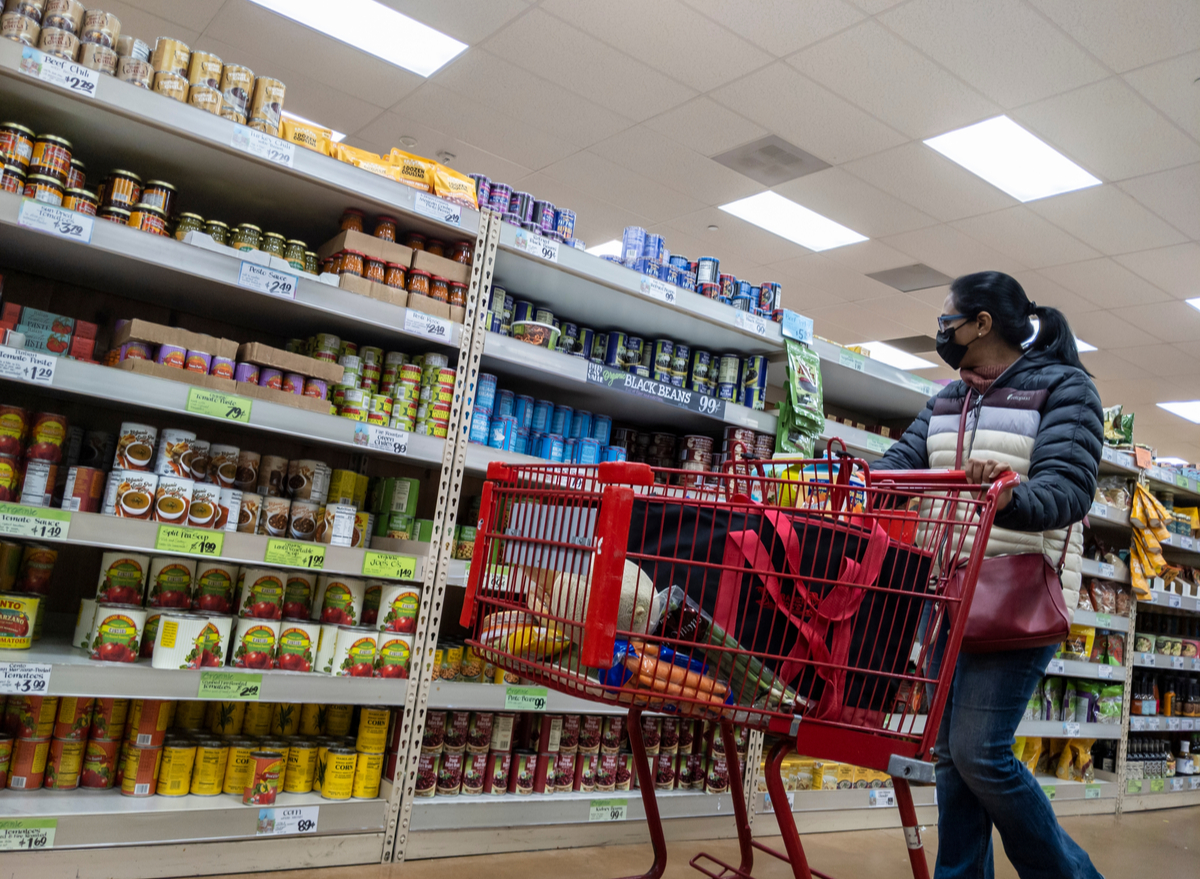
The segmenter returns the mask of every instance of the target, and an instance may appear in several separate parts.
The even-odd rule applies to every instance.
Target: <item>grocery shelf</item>
[[[1077,625],[1094,627],[1111,631],[1129,632],[1129,618],[1112,614],[1106,614],[1083,610],[1075,610],[1072,622]]]
[[[1082,559],[1081,574],[1085,577],[1094,577],[1120,583],[1129,584],[1131,580],[1128,568],[1123,564],[1112,564],[1086,558]]]
[[[1182,671],[1200,671],[1200,658],[1187,658],[1180,656],[1170,656],[1158,653],[1142,652],[1134,652],[1133,657],[1133,666],[1138,667]]]
[[[930,397],[941,391],[943,386],[924,378],[852,352],[835,344],[818,339],[813,341],[813,349],[820,355],[824,398],[825,402],[880,419],[913,418],[922,410]],[[772,375],[772,384],[782,383]]]
[[[428,705],[432,709],[444,709],[496,711],[504,711],[508,687],[503,685],[433,680],[430,685]],[[593,714],[626,715],[629,706],[589,701],[552,690],[547,691],[545,711],[549,713]]]
[[[1191,718],[1148,716],[1130,716],[1130,732],[1159,732],[1192,731],[1200,730],[1200,718]]]
[[[1191,795],[1177,798],[1175,802],[1150,805],[1146,804],[1146,808],[1166,808],[1171,806],[1200,805],[1200,776],[1177,776],[1169,778],[1147,779],[1127,779],[1126,795],[1136,797],[1155,797],[1182,793]],[[1131,806],[1127,798],[1124,811],[1139,810],[1137,805]]]
[[[0,650],[0,661],[52,665],[48,694],[66,696],[92,696],[169,699],[197,699],[202,674],[211,671],[262,674],[261,702],[280,702],[373,705],[404,705],[408,681],[376,678],[338,677],[316,673],[224,668],[202,670],[169,670],[152,668],[149,661],[118,663],[91,660],[84,652],[69,643],[70,637],[43,637],[30,650]]]
[[[1136,477],[1145,471],[1152,490],[1168,490],[1174,492],[1178,500],[1184,500],[1183,506],[1200,504],[1200,484],[1197,480],[1156,465],[1151,466],[1144,471],[1137,466],[1133,452],[1120,450],[1105,446],[1102,451],[1100,475],[1124,475]]]
[[[1063,738],[1077,737],[1091,739],[1119,739],[1123,736],[1121,724],[1082,723],[1065,723],[1061,721],[1035,721],[1023,720],[1018,727],[1015,735],[1028,737]],[[1071,733],[1078,726],[1078,731],[1073,737]]]
[[[837,438],[843,441],[848,451],[852,454],[861,456],[869,460],[874,460],[891,448],[895,440],[838,422],[826,419],[825,426],[817,449],[822,452],[832,438]]]
[[[1093,501],[1087,516],[1090,527],[1130,529],[1129,510],[1125,508],[1120,508],[1101,502]]]
[[[64,358],[57,358],[52,384],[36,383],[39,392],[54,395],[78,396],[106,402],[117,408],[139,407],[168,412],[181,417],[213,420],[234,428],[243,427],[294,436],[359,453],[381,455],[395,460],[397,456],[373,451],[355,441],[356,429],[367,425],[346,418],[324,415],[263,400],[253,400],[248,424],[191,413],[186,408],[189,390],[193,385]],[[410,433],[407,453],[402,460],[440,467],[444,448],[444,440]]]
[[[342,211],[350,205],[399,217],[402,227],[450,239],[474,239],[479,227],[479,213],[462,209],[460,227],[451,226],[416,212],[417,190],[301,147],[295,147],[292,169],[253,155],[233,145],[238,126],[228,120],[105,75],[101,77],[93,97],[83,97],[20,72],[21,45],[7,40],[0,48],[0,75],[3,79],[6,116],[40,132],[53,132],[73,142],[80,157],[87,162],[92,190],[109,168],[128,168],[146,179],[163,179],[176,185],[180,198],[180,209],[230,223],[249,222],[305,241],[313,248],[332,237]]]
[[[1051,659],[1047,667],[1046,674],[1051,675],[1088,679],[1121,681],[1125,680],[1126,672],[1125,667],[1098,663],[1065,659]]]
[[[1158,588],[1151,588],[1148,600],[1139,599],[1140,606],[1153,605],[1157,608],[1177,609],[1187,612],[1200,613],[1200,597],[1181,595]]]

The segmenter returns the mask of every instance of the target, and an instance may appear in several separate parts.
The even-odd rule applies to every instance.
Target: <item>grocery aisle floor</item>
[[[485,876],[489,879],[528,879],[541,876],[595,877],[599,879],[640,874],[649,866],[649,845],[567,849],[530,853],[414,861],[392,867],[375,866],[298,871],[279,874],[280,879],[459,879],[464,876]],[[1110,879],[1137,876],[1152,864],[1154,875],[1168,877],[1195,875],[1195,853],[1200,847],[1200,807],[1132,813],[1119,819],[1109,816],[1062,818],[1063,826],[1092,856],[1098,868]],[[906,851],[900,830],[874,830],[810,835],[802,837],[811,866],[838,879],[867,875],[875,879],[912,879]],[[701,876],[687,864],[699,849],[731,862],[737,862],[737,841],[670,843],[666,879],[686,879]],[[755,879],[786,879],[792,875],[787,866],[759,852],[754,871]],[[997,836],[997,879],[1015,879],[1016,873],[1000,853],[1001,845]],[[924,836],[930,853],[936,849],[936,832],[931,829]],[[778,838],[764,842],[781,848]],[[272,874],[240,874],[264,877]]]

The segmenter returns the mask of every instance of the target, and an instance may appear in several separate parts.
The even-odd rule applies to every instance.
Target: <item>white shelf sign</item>
[[[1084,791],[1084,800],[1093,799],[1099,799],[1101,794],[1101,787],[1098,785],[1086,785]]]
[[[0,663],[0,693],[14,695],[45,695],[48,691],[52,668],[51,664],[43,664],[12,662]]]
[[[1173,717],[1167,719],[1167,731],[1181,731],[1181,719]]]
[[[839,364],[844,367],[860,372],[865,372],[865,359],[863,356],[847,350],[843,349],[839,351]]]
[[[1151,653],[1143,653],[1139,655],[1141,659],[1140,664],[1149,667],[1155,667],[1156,663],[1155,654]]]
[[[408,432],[379,425],[358,425],[355,430],[354,443],[372,450],[387,454],[402,456],[408,454],[408,444],[410,436]]]
[[[276,297],[294,300],[298,284],[298,276],[250,262],[242,261],[238,279],[239,286]]]
[[[516,234],[515,242],[517,249],[539,258],[558,263],[559,244],[552,239],[520,229]]]
[[[1180,656],[1171,656],[1171,667],[1174,669],[1183,670],[1185,666],[1185,658]]]
[[[23,349],[16,349],[0,345],[0,378],[5,378],[47,385],[52,384],[58,358]]]
[[[1181,719],[1181,731],[1194,731],[1195,727],[1195,723],[1194,719],[1188,718]]]
[[[1116,575],[1116,570],[1114,565],[1110,563],[1102,562],[1098,564],[1099,570],[1099,577],[1113,579]]]
[[[406,310],[404,326],[405,331],[410,333],[445,343],[450,343],[452,323],[448,320],[422,312],[410,307]]]
[[[230,144],[235,148],[271,162],[289,168],[294,167],[295,145],[246,126],[236,125]]]
[[[24,818],[0,818],[0,851],[35,850],[49,849],[53,847],[57,823],[57,818],[28,819]]]
[[[794,809],[795,801],[795,792],[786,792],[786,799],[789,811]],[[768,810],[772,810],[772,800],[770,794],[766,793],[764,796],[764,808]]]
[[[1170,608],[1180,608],[1182,604],[1181,596],[1173,593],[1167,593],[1167,606]]]
[[[1129,728],[1131,732],[1140,732],[1145,731],[1145,718],[1135,717],[1130,718]]]
[[[1063,737],[1078,737],[1080,734],[1080,724],[1077,722],[1063,722]]]
[[[25,198],[22,202],[18,217],[18,225],[40,232],[84,244],[89,244],[93,233],[93,217],[33,199]]]
[[[769,321],[759,316],[738,310],[736,314],[734,323],[738,328],[765,338],[767,332]]]
[[[647,276],[642,276],[640,282],[640,289],[641,293],[670,305],[675,305],[677,301],[677,295],[680,288],[674,285],[656,278],[651,278]]]
[[[1098,678],[1105,680],[1113,680],[1113,666],[1104,664],[1098,666],[1097,670]]]
[[[94,98],[99,80],[99,72],[67,60],[37,50],[26,46],[22,52],[20,71],[43,81],[63,88],[77,95]]]
[[[624,821],[627,817],[627,801],[623,799],[612,799],[608,800],[589,800],[589,822],[601,822]]]
[[[1064,674],[1066,670],[1065,661],[1061,659],[1051,659],[1046,670],[1046,674]]]
[[[813,320],[788,309],[784,309],[781,330],[783,335],[807,345],[812,345],[814,325]]]
[[[318,826],[319,806],[308,806],[304,807],[274,808],[259,809],[256,836],[286,835],[315,833]]]
[[[868,804],[870,808],[888,808],[896,806],[895,793],[892,789],[881,788],[869,791],[869,802]]]
[[[460,205],[439,198],[427,193],[416,193],[414,199],[414,209],[416,213],[453,226],[461,226],[461,217],[462,209]]]
[[[1101,518],[1108,518],[1108,506],[1105,504],[1093,502],[1089,511],[1089,515]]]
[[[1177,537],[1180,547],[1181,548],[1187,550],[1193,550],[1195,546],[1195,542],[1193,538],[1189,536],[1178,535]]]

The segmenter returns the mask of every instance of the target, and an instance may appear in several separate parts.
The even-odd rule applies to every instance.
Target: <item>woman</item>
[[[991,482],[1001,471],[1015,470],[1022,482],[1000,496],[986,556],[1041,552],[1055,563],[1062,556],[1064,540],[1070,540],[1061,578],[1067,609],[1074,612],[1080,585],[1082,529],[1074,526],[1087,514],[1095,491],[1102,446],[1103,418],[1098,392],[1078,357],[1074,337],[1062,312],[1032,303],[1016,279],[999,272],[980,272],[955,279],[938,320],[937,352],[962,377],[930,400],[924,411],[873,469],[952,469],[955,465],[959,427],[966,395],[971,394],[971,411],[963,441],[963,468],[972,483]],[[960,655],[936,743],[939,840],[935,879],[976,879],[993,876],[992,827],[998,828],[1007,855],[1022,878],[1096,879],[1099,875],[1086,853],[1062,830],[1041,787],[1010,749],[1032,692],[1058,648],[1050,647]],[[1040,324],[1034,337],[1033,316]]]

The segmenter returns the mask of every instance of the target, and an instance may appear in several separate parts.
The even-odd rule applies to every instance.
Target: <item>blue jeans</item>
[[[1016,731],[1032,692],[1057,648],[1049,647],[981,654],[960,654],[935,746],[939,841],[934,879],[990,879],[994,876],[992,828],[998,828],[1005,852],[1021,879],[1102,879],[1085,851],[1063,831],[1040,784],[1011,751]]]

